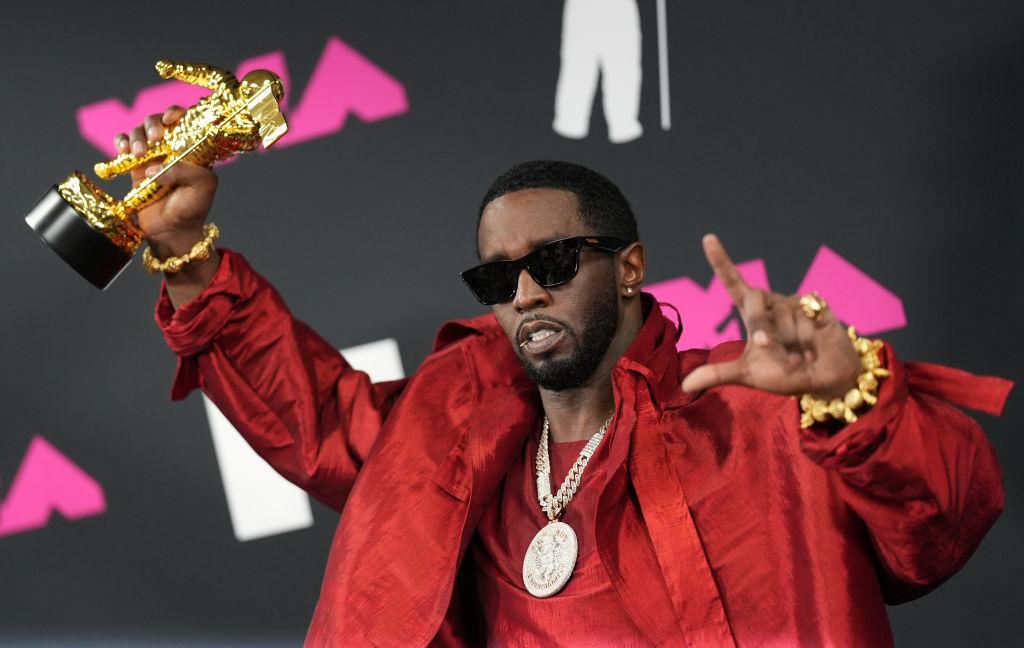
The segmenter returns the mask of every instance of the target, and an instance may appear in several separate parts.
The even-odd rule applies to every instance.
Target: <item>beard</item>
[[[618,318],[618,298],[614,271],[605,290],[597,294],[585,309],[582,327],[578,332],[566,323],[558,320],[550,320],[564,327],[567,337],[576,344],[570,357],[544,360],[535,365],[521,355],[519,357],[528,378],[540,387],[549,391],[562,391],[579,387],[591,377],[604,357],[617,330]]]

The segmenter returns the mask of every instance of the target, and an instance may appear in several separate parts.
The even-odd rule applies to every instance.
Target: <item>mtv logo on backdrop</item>
[[[903,304],[900,298],[827,246],[821,245],[795,294],[805,294],[815,290],[827,300],[831,309],[841,321],[856,326],[860,334],[871,335],[905,326],[906,320]],[[647,289],[659,300],[674,305],[681,312],[683,331],[677,346],[679,350],[694,348],[709,348],[726,341],[740,339],[740,324],[733,316],[733,303],[721,281],[715,276],[705,289],[687,276],[651,284]],[[771,290],[765,265],[761,258],[737,264],[737,268],[750,287]]]
[[[290,132],[275,146],[283,148],[341,131],[349,114],[353,114],[365,122],[372,122],[406,113],[409,107],[404,85],[364,56],[337,37],[329,37],[307,85],[301,100],[289,110],[289,74],[284,52],[277,51],[243,60],[233,72],[239,77],[254,69],[269,69],[281,78],[286,90],[281,106],[286,111]],[[80,132],[84,139],[108,156],[117,155],[112,139],[118,132],[126,132],[140,123],[150,114],[163,112],[168,106],[175,104],[187,106],[197,103],[208,91],[179,81],[159,82],[138,92],[133,103],[128,107],[120,99],[110,98],[78,108],[76,115]]]

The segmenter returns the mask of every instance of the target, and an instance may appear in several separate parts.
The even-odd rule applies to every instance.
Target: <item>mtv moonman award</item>
[[[211,94],[187,109],[177,125],[167,131],[162,141],[149,143],[145,153],[137,157],[130,152],[120,154],[112,160],[95,164],[95,172],[101,179],[108,179],[163,159],[161,172],[143,181],[120,200],[115,199],[80,172],[74,172],[61,183],[52,187],[24,218],[30,227],[73,268],[95,286],[104,290],[129,263],[143,240],[143,235],[135,220],[135,213],[166,196],[168,189],[157,182],[164,171],[183,160],[207,166],[238,154],[255,150],[261,142],[267,149],[288,131],[288,125],[279,105],[283,94],[283,85],[276,75],[266,70],[254,70],[238,81],[230,72],[211,66],[161,60],[155,66],[162,78],[173,78],[211,90]]]

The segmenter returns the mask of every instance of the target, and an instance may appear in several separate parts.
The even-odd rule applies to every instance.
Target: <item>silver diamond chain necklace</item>
[[[578,541],[573,528],[558,519],[579,488],[584,470],[604,437],[613,417],[611,415],[586,444],[556,493],[552,495],[550,476],[549,437],[549,420],[544,418],[536,459],[536,485],[539,504],[550,520],[536,535],[527,549],[523,567],[524,584],[532,595],[542,598],[552,596],[563,588],[570,578],[578,556]]]

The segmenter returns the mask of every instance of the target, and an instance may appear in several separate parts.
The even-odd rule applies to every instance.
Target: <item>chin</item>
[[[593,372],[593,368],[586,363],[580,362],[580,358],[573,354],[569,354],[565,357],[556,357],[546,358],[539,363],[532,363],[521,357],[522,364],[528,378],[538,386],[548,391],[558,392],[578,388],[589,379]]]

